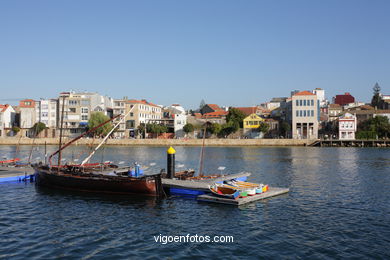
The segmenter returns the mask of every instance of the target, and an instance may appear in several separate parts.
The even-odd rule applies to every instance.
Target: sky
[[[192,0],[163,1],[99,0],[0,1],[0,103],[17,103],[16,100],[26,98],[56,98],[60,92],[69,90],[96,92],[116,98],[124,97],[147,100],[157,104],[167,105],[178,103],[189,109],[198,107],[202,99],[207,103],[214,103],[225,106],[250,106],[268,101],[273,97],[290,96],[291,90],[311,90],[315,88],[324,88],[328,99],[348,91],[359,101],[369,102],[372,96],[372,88],[377,81],[385,94],[390,94],[390,0],[328,0],[324,1],[310,0],[253,0]]]

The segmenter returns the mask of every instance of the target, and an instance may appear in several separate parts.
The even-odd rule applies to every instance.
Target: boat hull
[[[132,194],[157,195],[156,189],[155,176],[146,176],[139,178],[114,176],[86,176],[63,173],[55,173],[48,170],[38,168],[36,171],[36,181],[38,185],[49,187],[87,191],[111,193]]]

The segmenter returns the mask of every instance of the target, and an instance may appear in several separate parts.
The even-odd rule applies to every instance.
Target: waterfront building
[[[122,98],[124,99],[114,99],[113,102],[113,116],[124,115],[126,114],[126,107],[127,97]],[[113,134],[114,137],[117,138],[125,138],[126,136],[126,123],[123,119],[119,125],[117,129]],[[116,118],[118,119],[114,120],[114,123],[118,123],[121,119],[122,118]]]
[[[125,137],[135,137],[135,133],[137,128],[142,124],[146,124],[153,120],[158,120],[162,119],[163,115],[161,107],[148,101],[144,99],[141,100],[131,99],[125,101],[125,115],[131,110],[130,114],[125,118]]]
[[[319,103],[317,100],[317,96],[311,92],[307,91],[304,91],[296,93],[292,96],[292,133],[293,139],[317,139],[318,137],[319,109]]]
[[[341,106],[343,106],[350,103],[354,103],[355,102],[355,98],[348,92],[344,93],[346,94],[338,95],[337,94],[335,98],[334,96],[334,102],[332,102]]]
[[[101,112],[110,117],[112,116],[113,99],[106,96],[103,96],[97,93],[92,93],[84,92],[78,93],[71,91],[73,92],[64,92],[60,93],[58,105],[58,126],[60,127],[61,116],[62,108],[62,103],[65,98],[64,106],[63,131],[63,136],[76,136],[86,131],[86,127],[88,126],[88,121],[90,117],[93,112]]]
[[[20,117],[19,122],[20,120],[20,128],[23,129],[28,129],[32,128],[37,121],[36,112],[36,108],[35,101],[31,99],[25,99],[20,101],[19,100],[19,105]]]
[[[200,110],[199,112],[203,115],[209,113],[217,112],[222,111],[227,111],[223,109],[216,104],[205,104]]]
[[[355,133],[357,129],[357,119],[355,115],[349,113],[345,113],[338,118],[339,128],[339,139],[342,140],[354,140],[355,138]]]
[[[262,138],[263,136],[264,135],[260,132],[258,130],[259,127],[261,122],[264,122],[265,120],[256,114],[254,113],[253,113],[244,118],[243,121],[243,131],[244,135],[250,138]]]
[[[349,113],[345,113],[338,118],[339,124],[339,139],[342,140],[355,140],[355,133],[357,129],[357,120],[355,115]]]
[[[343,111],[343,109],[341,105],[337,104],[329,104],[328,107],[327,111],[328,113],[328,121],[331,122],[332,122],[338,119],[338,118]]]
[[[31,129],[37,121],[36,106],[36,101],[35,101],[31,99],[26,99],[19,101],[19,119],[20,135],[28,137],[33,137],[34,133],[35,132]]]
[[[14,109],[13,108],[13,107],[8,104],[2,105],[1,103],[0,105],[0,137],[2,137],[6,136],[7,129],[8,131],[14,126],[16,114]]]
[[[328,101],[326,99],[325,94],[325,90],[320,88],[317,88],[312,91],[317,97],[318,102],[319,100],[320,108],[326,107],[328,103]]]
[[[374,117],[379,116],[384,116],[390,119],[390,110],[386,110],[366,109],[362,109],[359,107],[360,108],[351,109],[342,113],[346,114],[344,113],[349,113],[355,115],[357,120],[357,124],[359,124]]]
[[[380,108],[383,109],[390,109],[390,95],[385,95],[381,94],[381,103]]]
[[[57,132],[58,115],[57,110],[58,112],[58,99],[42,99],[38,101],[35,101],[36,121],[35,123],[39,122],[44,123],[47,128],[43,130],[40,134],[41,137],[55,137],[59,134],[55,133]]]

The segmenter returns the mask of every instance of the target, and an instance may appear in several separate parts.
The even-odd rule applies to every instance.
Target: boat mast
[[[106,124],[111,121],[119,117],[121,115],[118,115],[114,117],[109,119],[95,127],[91,129],[90,130],[83,133],[77,137],[73,139],[64,145],[59,148],[61,149],[59,149],[55,152],[49,156],[49,163],[50,167],[52,165],[51,160],[52,157],[59,153],[67,147],[84,136],[92,132]]]
[[[203,134],[203,140],[201,150],[200,160],[199,175],[200,176],[202,177],[203,175],[203,166],[204,152],[205,142],[206,128],[207,122],[204,127]]]
[[[65,97],[64,95],[63,97],[62,104],[61,117],[60,128],[59,145],[58,152],[59,150],[58,161],[58,171],[59,171],[61,163],[62,155],[61,151],[62,141],[63,122],[64,113]]]
[[[91,158],[95,153],[103,144],[114,131],[122,122],[130,113],[133,109],[135,107],[133,107],[125,114],[127,115],[122,116],[122,117],[119,121],[110,131],[104,138],[100,144],[92,151],[88,157],[84,159],[80,166],[82,166],[91,159]]]

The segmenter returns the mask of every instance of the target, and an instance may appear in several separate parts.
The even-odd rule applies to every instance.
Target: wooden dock
[[[34,174],[34,169],[30,167],[0,167],[0,182],[4,182],[23,181],[25,177],[29,179],[29,176]]]
[[[331,140],[318,140],[309,145],[310,146],[325,147],[390,147],[390,140],[386,139],[380,140],[381,139],[367,140],[342,140],[335,139]]]
[[[288,193],[290,189],[286,188],[283,188],[269,187],[269,189],[267,192],[259,194],[253,196],[249,196],[245,198],[239,198],[235,200],[231,199],[223,198],[211,195],[199,195],[197,198],[198,201],[205,202],[219,203],[223,204],[236,205],[241,205],[260,200],[265,199],[276,196]]]
[[[247,177],[251,175],[251,173],[247,172],[241,172],[243,173],[231,174],[219,177],[214,179],[196,180],[186,180],[168,179],[164,178],[162,179],[162,183],[164,188],[168,188],[185,189],[203,191],[209,191],[209,185],[211,185],[217,182],[221,181],[234,179],[243,177]]]

